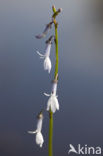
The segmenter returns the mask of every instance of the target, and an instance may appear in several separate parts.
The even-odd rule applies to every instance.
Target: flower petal
[[[44,61],[44,70],[48,70],[48,73],[50,73],[52,65],[51,66],[51,61],[49,57],[46,57]]]
[[[29,134],[33,134],[37,133],[37,129],[36,131],[28,131]]]
[[[59,110],[59,103],[57,97],[55,100],[56,109]]]
[[[51,107],[50,97],[47,103],[47,111],[49,111]]]
[[[47,111],[49,111],[51,109],[52,112],[55,113],[57,109],[58,111],[59,109],[59,105],[58,100],[56,96],[52,94],[48,100],[47,105]]]
[[[36,51],[38,55],[44,58],[46,56],[42,54],[38,51]]]
[[[54,103],[52,103],[51,106],[51,110],[54,114],[56,111],[56,107]]]
[[[42,146],[44,141],[43,136],[41,132],[38,132],[36,135],[36,144],[40,145],[41,148]]]
[[[50,94],[44,93],[45,96],[50,96]]]

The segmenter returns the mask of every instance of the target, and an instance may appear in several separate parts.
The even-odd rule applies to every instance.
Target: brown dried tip
[[[58,73],[53,81],[52,79],[52,83],[58,83]]]
[[[43,110],[41,110],[39,114],[37,116],[38,119],[43,118]]]
[[[54,83],[58,83],[58,80],[55,79],[51,82]]]
[[[47,44],[50,43],[52,44],[52,39],[56,36],[51,35],[49,39],[48,40],[47,39],[45,43]]]
[[[59,8],[58,11],[59,13],[62,12],[62,8]]]
[[[52,9],[55,9],[56,10],[55,4],[54,6],[53,4]]]
[[[58,72],[54,80],[57,84],[58,81]]]

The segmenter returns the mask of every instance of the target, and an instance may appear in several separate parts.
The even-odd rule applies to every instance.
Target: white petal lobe
[[[36,51],[39,56],[44,57],[46,57],[38,51]]]
[[[49,97],[50,95],[51,94],[44,93],[44,95]]]
[[[47,111],[49,111],[51,109],[52,112],[55,113],[57,109],[58,111],[59,109],[59,105],[58,100],[56,96],[52,94],[48,100],[47,105]]]
[[[42,146],[44,141],[43,136],[41,132],[38,132],[36,135],[36,144],[40,145],[41,148]]]
[[[50,73],[52,65],[51,66],[51,61],[49,57],[46,57],[44,61],[44,70],[48,70],[48,73]]]
[[[37,133],[37,129],[36,131],[28,131],[29,134],[33,134]]]

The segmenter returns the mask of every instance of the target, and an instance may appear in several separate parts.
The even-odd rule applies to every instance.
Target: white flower
[[[41,116],[38,120],[37,125],[37,129],[34,131],[28,131],[29,134],[35,134],[36,132],[36,144],[40,145],[41,148],[44,142],[43,136],[41,132],[43,119],[43,116]]]
[[[37,52],[41,59],[42,57],[44,60],[44,70],[48,70],[48,73],[50,73],[52,65],[51,66],[50,53],[51,47],[51,43],[50,41],[47,45],[46,50],[44,55],[42,54],[38,51]]]
[[[47,111],[49,111],[51,109],[52,112],[55,113],[57,109],[58,111],[59,109],[59,105],[58,101],[57,96],[56,96],[53,94],[51,94],[49,100],[48,98],[47,107]]]
[[[56,95],[57,87],[57,83],[53,83],[53,86],[51,95],[44,93],[44,95],[49,96],[51,97],[48,99],[47,106],[47,111],[51,110],[54,114],[56,111],[57,110],[59,110],[59,105],[58,100]]]

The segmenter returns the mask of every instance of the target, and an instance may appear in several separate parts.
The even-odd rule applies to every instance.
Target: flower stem
[[[50,109],[49,113],[50,117],[49,122],[49,156],[53,156],[53,144],[52,146],[53,142],[53,113]],[[54,79],[56,79],[58,74],[58,62],[59,64],[58,57],[58,30],[57,32],[58,25],[55,19],[55,18],[54,16],[54,20],[55,34],[55,51],[56,59],[55,68]],[[52,7],[54,14],[56,11],[56,10],[54,6]]]
[[[58,66],[59,62],[58,53],[58,34],[57,27],[58,29],[58,24],[56,22],[55,27],[55,51],[56,57],[55,70],[54,79],[55,79],[58,73]]]
[[[52,147],[53,133],[53,114],[51,110],[49,112],[50,121],[49,119],[49,156],[52,156],[53,154]]]

